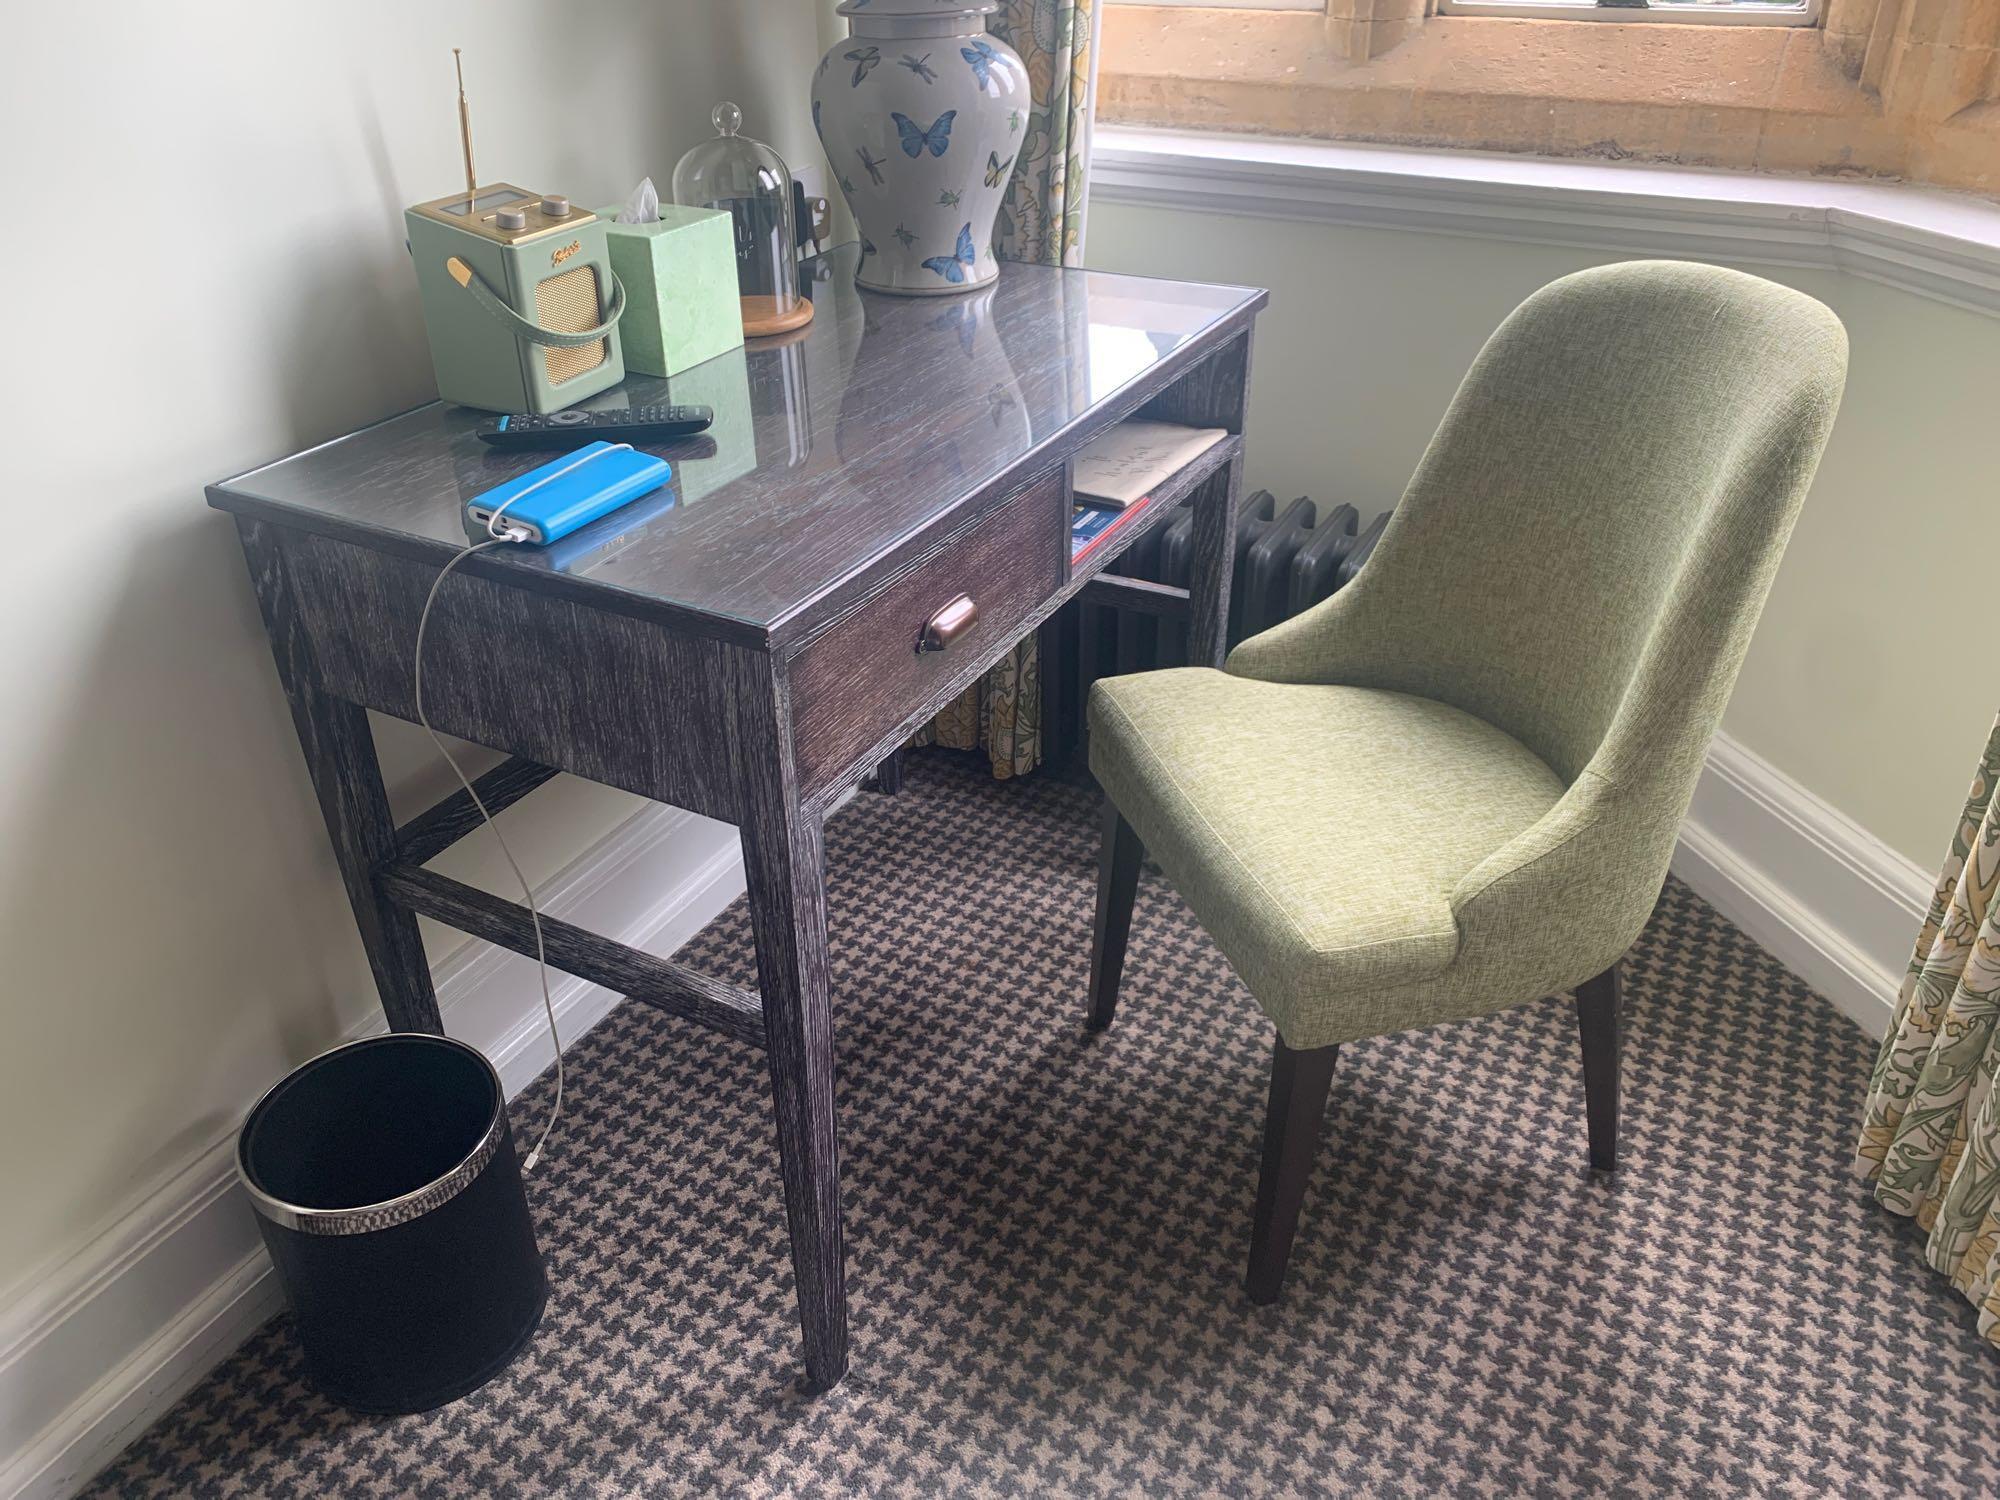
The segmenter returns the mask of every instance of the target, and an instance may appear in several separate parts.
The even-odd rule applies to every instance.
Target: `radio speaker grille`
[[[536,289],[537,320],[545,327],[561,332],[574,332],[596,326],[601,316],[596,268],[584,264],[540,282]],[[557,386],[603,364],[608,356],[607,342],[600,341],[579,347],[542,349],[549,385]]]

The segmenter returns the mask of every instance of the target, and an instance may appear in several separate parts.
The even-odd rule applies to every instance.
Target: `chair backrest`
[[[1448,702],[1508,731],[1572,782],[1587,765],[1630,789],[1686,803],[1822,449],[1845,381],[1846,335],[1831,311],[1807,296],[1740,272],[1677,262],[1629,262],[1567,276],[1529,297],[1490,338],[1463,383],[1373,555],[1354,584],[1327,602],[1343,619],[1322,637],[1338,657],[1338,681],[1389,687]]]

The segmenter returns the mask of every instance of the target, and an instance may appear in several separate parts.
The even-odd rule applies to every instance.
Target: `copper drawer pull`
[[[977,603],[968,595],[960,595],[932,615],[923,628],[917,646],[918,653],[943,651],[955,639],[976,623],[978,616]]]

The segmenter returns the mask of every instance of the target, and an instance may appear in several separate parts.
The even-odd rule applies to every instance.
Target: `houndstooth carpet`
[[[861,796],[827,834],[852,1328],[852,1374],[827,1398],[800,1398],[792,1284],[761,1055],[635,1005],[621,1008],[573,1046],[571,1114],[530,1190],[554,1284],[546,1320],[522,1359],[482,1391],[437,1413],[383,1422],[332,1410],[306,1386],[283,1318],[263,1330],[127,1451],[98,1483],[110,1495],[1397,1495],[1980,1494],[1995,1485],[2000,1363],[1972,1331],[1972,1311],[1923,1264],[1912,1229],[1873,1206],[1847,1163],[1873,1048],[1860,1031],[1675,883],[1629,962],[1623,1164],[1614,1182],[1588,1176],[1574,1014],[1565,1001],[1345,1048],[1284,1302],[1259,1310],[1240,1291],[1271,1038],[1254,1005],[1157,873],[1142,880],[1123,1004],[1113,1030],[1091,1039],[1080,1023],[1094,897],[1095,801],[1086,787],[1045,777],[996,784],[970,756],[925,752],[898,798]],[[686,956],[742,984],[753,974],[741,902],[695,939]],[[547,1081],[517,1102],[517,1122],[540,1119]]]

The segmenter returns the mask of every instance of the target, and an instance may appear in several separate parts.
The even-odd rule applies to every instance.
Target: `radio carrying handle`
[[[543,347],[560,348],[581,347],[604,339],[612,332],[625,310],[625,289],[616,274],[605,267],[613,288],[611,302],[600,325],[592,329],[570,332],[548,329],[523,316],[507,305],[468,264],[456,255],[446,259],[446,269],[453,279],[470,292],[477,303],[519,337]]]

